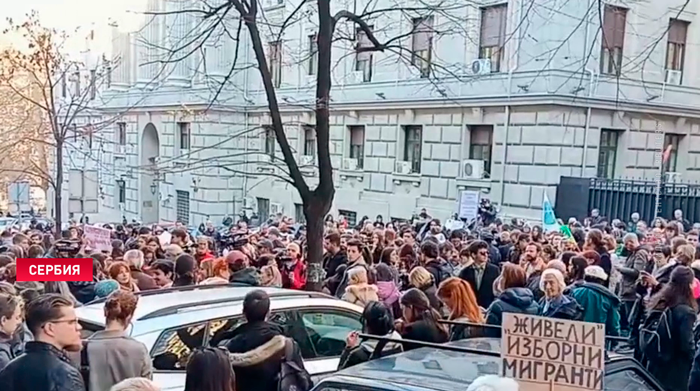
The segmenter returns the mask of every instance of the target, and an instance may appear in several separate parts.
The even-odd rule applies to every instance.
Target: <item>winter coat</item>
[[[562,295],[554,300],[546,309],[546,298],[541,299],[539,303],[540,308],[539,315],[541,316],[567,320],[576,320],[578,321],[582,319],[584,309],[580,306],[576,300],[568,296]]]
[[[234,283],[244,284],[252,286],[260,286],[260,277],[259,273],[257,269],[253,267],[247,267],[231,274],[229,278],[229,282]]]
[[[605,283],[605,287],[609,287],[610,281],[609,277],[611,274],[612,267],[612,263],[610,254],[606,248],[602,247],[594,249],[599,254],[600,258],[600,263],[598,264],[605,272],[609,276]]]
[[[221,277],[214,276],[206,279],[199,283],[199,285],[215,285],[224,284],[224,285],[229,283],[229,281]]]
[[[9,362],[17,356],[16,352],[13,348],[13,341],[11,337],[8,337],[0,339],[0,372],[5,367],[6,367]]]
[[[70,291],[73,296],[82,304],[88,303],[92,301],[96,298],[95,293],[95,281],[69,281],[67,283]]]
[[[418,289],[422,291],[427,297],[429,301],[432,308],[439,312],[441,311],[442,307],[442,303],[437,296],[437,289],[435,285],[431,285],[424,287],[418,287]]]
[[[0,373],[0,390],[25,391],[82,391],[86,389],[81,375],[78,369],[73,366],[69,358],[61,351],[49,344],[30,340],[25,347],[25,354],[11,361]]]
[[[620,299],[623,301],[632,301],[636,300],[637,293],[636,289],[637,281],[640,275],[640,272],[646,269],[647,265],[651,258],[649,252],[644,248],[640,247],[627,257],[623,267],[619,268],[619,270],[622,275],[620,294]]]
[[[401,333],[401,337],[406,340],[410,340],[433,343],[443,343],[448,342],[449,338],[448,334],[439,329],[437,325],[432,322],[421,319],[405,325]],[[408,342],[404,342],[403,345],[404,351],[415,349],[421,346]]]
[[[672,359],[665,361],[649,363],[648,368],[650,372],[661,384],[665,391],[680,391],[697,390],[697,388],[689,388],[689,380],[693,375],[691,372],[695,354],[695,345],[693,333],[693,326],[696,319],[696,314],[692,307],[682,304],[671,308],[670,313],[671,342],[672,346],[668,347],[670,350],[668,357],[672,357]]]
[[[537,315],[539,311],[539,306],[535,300],[532,291],[526,288],[509,288],[502,292],[487,310],[486,317],[486,324],[490,325],[501,326],[504,313],[509,313],[533,315]],[[488,328],[487,334],[492,337],[500,338],[501,334],[500,330]]]
[[[336,274],[336,270],[339,266],[348,262],[346,253],[340,249],[336,254],[332,254],[328,253],[323,261],[323,266],[327,276],[332,276]]]
[[[499,267],[488,262],[483,266],[485,267],[480,284],[481,285],[477,286],[476,275],[476,265],[474,264],[461,270],[459,277],[469,283],[476,296],[477,301],[479,305],[484,308],[488,308],[494,300],[495,296],[493,290],[493,284],[500,274]]]
[[[366,340],[368,341],[363,341],[357,346],[353,348],[346,347],[342,353],[341,356],[338,370],[340,370],[378,358],[384,357],[403,352],[403,345],[395,342],[389,342],[385,344],[377,354],[373,358],[373,354],[380,343],[380,341],[374,340]],[[401,339],[401,335],[397,331],[393,331],[385,336],[385,337],[393,339]]]
[[[302,260],[299,260],[293,265],[291,270],[284,266],[280,271],[282,277],[283,287],[290,289],[301,290],[306,286],[306,277],[305,266]]]
[[[361,258],[356,261],[349,264],[348,265],[338,286],[336,292],[336,297],[340,298],[345,292],[345,290],[349,283],[349,272],[355,268],[362,267],[366,269],[369,276],[369,270],[365,260]]]
[[[284,351],[287,338],[283,335],[283,331],[279,326],[265,322],[253,322],[242,324],[231,333],[231,338],[226,345],[235,374],[236,390],[278,391],[278,387],[281,359]],[[294,341],[293,360],[301,368],[305,368],[298,345]]]
[[[378,291],[377,293],[379,298],[392,312],[397,320],[401,315],[400,305],[399,301],[401,293],[400,292],[397,285],[394,281],[377,281],[376,284]]]
[[[105,331],[96,331],[87,341],[88,362],[90,366],[89,385],[89,390],[108,390],[114,385],[125,379],[136,377],[152,378],[153,369],[148,350],[144,344],[127,336],[125,332]]]
[[[369,284],[363,283],[361,284],[355,284],[347,286],[345,293],[342,297],[342,300],[364,307],[371,301],[379,301],[377,286]]]
[[[620,336],[620,314],[619,309],[620,303],[620,299],[613,294],[610,290],[601,285],[595,283],[585,282],[572,290],[571,297],[577,301],[584,309],[582,321],[588,322],[605,324],[606,335],[611,336]]]
[[[533,272],[527,279],[526,283],[527,287],[533,294],[536,301],[541,300],[544,296],[544,292],[540,288],[540,283],[541,279],[542,271],[538,270]]]

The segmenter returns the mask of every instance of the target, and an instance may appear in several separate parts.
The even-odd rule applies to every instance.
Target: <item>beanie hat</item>
[[[119,285],[117,281],[112,279],[106,279],[96,283],[94,291],[97,298],[104,298],[108,296],[113,292],[119,289]]]

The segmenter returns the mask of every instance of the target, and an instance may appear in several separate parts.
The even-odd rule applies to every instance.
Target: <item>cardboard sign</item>
[[[603,324],[570,321],[527,315],[503,313],[501,351],[502,362],[501,375],[519,381],[521,391],[562,391],[603,390],[603,385],[605,358],[605,328]]]
[[[84,225],[83,230],[87,248],[91,250],[98,251],[110,251],[111,253],[112,248],[111,241],[110,230],[103,228],[88,225]]]

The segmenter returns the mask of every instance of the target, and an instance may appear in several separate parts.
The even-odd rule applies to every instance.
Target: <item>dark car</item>
[[[500,339],[490,338],[475,338],[448,343],[447,346],[474,350],[473,354],[460,351],[452,351],[435,347],[425,347],[363,363],[338,372],[320,380],[312,391],[464,391],[477,378],[484,375],[500,375],[501,358],[496,354],[484,354],[477,351],[500,352]],[[604,391],[663,391],[663,389],[637,361],[629,357],[611,354],[606,361],[605,368]]]

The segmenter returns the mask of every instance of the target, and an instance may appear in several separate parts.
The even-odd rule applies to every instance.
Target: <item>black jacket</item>
[[[539,310],[539,306],[534,297],[532,291],[526,288],[508,288],[502,292],[499,296],[488,308],[486,315],[486,324],[492,325],[501,326],[504,313],[509,313],[533,315],[537,315]],[[501,338],[500,330],[488,328],[488,336]]]
[[[514,246],[510,243],[499,245],[498,248],[500,254],[500,258],[502,262],[508,262],[509,260],[509,256],[511,249]]]
[[[374,340],[366,340],[368,341],[363,341],[357,346],[353,348],[345,348],[341,356],[338,371],[361,363],[368,362],[371,358],[373,359],[380,358],[399,353],[403,351],[403,346],[399,343],[389,342],[385,344],[382,343],[381,351],[378,351],[374,357],[371,357],[381,342]],[[392,339],[401,339],[401,335],[395,331],[385,336]]]
[[[331,277],[335,275],[338,267],[343,264],[347,264],[348,260],[347,261],[347,256],[344,251],[340,250],[335,254],[333,255],[329,253],[326,256],[323,261],[323,266],[327,277]]]
[[[237,283],[244,284],[252,286],[260,286],[260,277],[259,273],[257,269],[253,267],[247,267],[235,272],[230,275],[229,280],[232,283]]]
[[[576,300],[568,296],[563,295],[559,301],[545,309],[546,305],[546,298],[542,298],[539,303],[540,309],[539,315],[541,316],[559,319],[579,321],[583,319],[584,311],[583,307],[578,304]]]
[[[495,299],[495,295],[493,291],[493,287],[495,280],[499,277],[500,273],[498,266],[488,262],[487,261],[480,285],[477,289],[475,273],[475,264],[464,268],[459,272],[459,277],[469,283],[475,294],[479,305],[484,308],[488,308]]]
[[[431,322],[421,319],[409,324],[405,325],[401,333],[402,339],[425,342],[436,343],[443,343],[448,342],[449,337],[448,333],[439,329],[437,325]],[[421,346],[404,341],[403,346],[404,351],[418,348]]]
[[[442,307],[442,303],[437,296],[437,289],[435,285],[429,285],[431,286],[417,288],[420,290],[426,295],[429,301],[432,308],[439,312],[440,312]]]
[[[243,391],[251,390],[262,391],[277,391],[279,382],[277,378],[280,371],[280,366],[285,347],[286,338],[279,326],[265,322],[253,322],[243,324],[234,330],[226,347],[231,352],[230,356],[236,377],[236,389]],[[300,367],[304,368],[299,348],[295,343],[294,352],[295,360]]]
[[[80,373],[71,363],[69,358],[61,351],[49,344],[30,340],[25,347],[25,353],[8,364],[0,373],[0,390],[25,391],[82,391],[86,389]]]
[[[599,265],[605,272],[609,276],[611,275],[612,265],[610,254],[605,247],[596,248],[596,251],[599,255],[601,260]],[[604,286],[609,288],[609,277],[605,282]]]
[[[693,327],[696,317],[695,311],[689,305],[677,305],[670,310],[671,318],[669,323],[671,328],[672,341],[672,346],[668,347],[671,351],[668,356],[674,358],[664,362],[652,362],[648,367],[649,370],[663,386],[666,391],[678,391],[697,390],[697,388],[689,388],[689,377],[695,353],[695,346],[693,332]]]
[[[95,281],[71,281],[67,283],[70,291],[76,299],[82,304],[88,303],[92,301],[96,298],[95,291]]]

